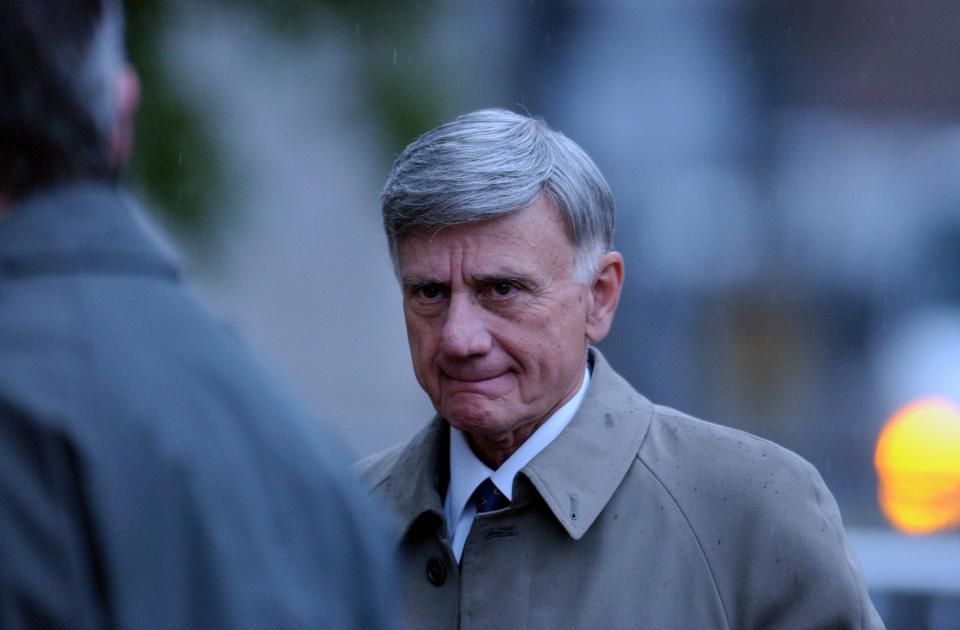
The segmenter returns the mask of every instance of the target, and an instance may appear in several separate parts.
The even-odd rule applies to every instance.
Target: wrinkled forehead
[[[522,210],[491,219],[454,225],[440,229],[411,231],[402,236],[397,244],[397,271],[402,275],[450,265],[469,266],[482,273],[533,273],[539,270],[565,271],[573,262],[576,254],[563,219],[559,212],[547,204],[532,204]]]
[[[390,223],[385,225],[392,252],[398,249],[399,243],[408,236],[416,236],[433,235],[439,231],[454,227],[486,223],[521,213],[532,207],[541,207],[556,216],[562,229],[567,235],[571,242],[575,244],[574,231],[569,218],[559,207],[553,195],[547,190],[541,190],[537,195],[520,207],[507,208],[499,207],[444,207],[421,209],[414,215],[409,215],[401,219],[394,218]]]

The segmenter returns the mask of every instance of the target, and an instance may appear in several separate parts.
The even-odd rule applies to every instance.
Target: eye
[[[490,294],[496,298],[503,298],[510,297],[518,291],[518,287],[514,283],[506,281],[498,281],[490,284],[488,288]]]
[[[414,288],[413,292],[415,296],[429,301],[433,301],[441,298],[443,293],[441,287],[436,284],[425,284]]]

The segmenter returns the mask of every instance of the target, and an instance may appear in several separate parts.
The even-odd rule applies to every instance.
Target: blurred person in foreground
[[[414,140],[395,161],[381,198],[384,224],[399,281],[414,371],[439,415],[408,442],[358,464],[374,493],[391,502],[401,520],[396,542],[400,551],[406,625],[413,628],[882,628],[844,533],[836,503],[815,469],[798,456],[761,438],[702,421],[649,402],[622,379],[592,345],[605,337],[615,315],[623,280],[624,261],[613,248],[614,204],[610,190],[594,163],[576,144],[541,121],[501,110],[483,110],[463,116]]]
[[[388,626],[390,558],[374,511],[325,431],[226,328],[206,314],[182,283],[176,263],[142,231],[134,203],[117,187],[117,174],[130,152],[132,120],[138,93],[136,76],[124,65],[121,5],[113,0],[5,0],[0,7],[0,492],[0,628],[379,628]]]

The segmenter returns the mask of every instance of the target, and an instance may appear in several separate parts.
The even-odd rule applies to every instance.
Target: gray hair
[[[560,132],[550,129],[542,119],[525,116],[502,109],[485,109],[463,115],[426,133],[408,145],[393,164],[381,197],[384,226],[395,268],[398,261],[398,244],[406,234],[436,231],[455,225],[487,220],[522,210],[543,193],[565,216],[571,241],[576,248],[576,279],[587,283],[596,272],[599,256],[613,247],[614,201],[609,186],[595,164],[579,146]]]

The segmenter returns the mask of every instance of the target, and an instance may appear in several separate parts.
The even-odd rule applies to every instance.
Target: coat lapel
[[[590,358],[594,367],[586,396],[575,417],[557,438],[540,453],[518,474],[527,478],[571,537],[579,541],[605,507],[630,468],[651,423],[654,407],[615,372],[597,350],[590,348]],[[430,516],[443,521],[442,499],[448,476],[448,424],[436,416],[427,426],[394,453],[386,456],[364,474],[378,496],[395,507],[400,523],[400,540],[420,518]],[[523,491],[515,482],[516,500],[522,500]]]
[[[654,407],[614,371],[598,351],[591,347],[590,354],[594,367],[588,392],[577,414],[564,431],[521,471],[536,489],[554,515],[573,539],[579,540],[598,517],[620,484],[635,459],[652,420]]]
[[[373,493],[394,508],[399,521],[398,534],[400,541],[418,520],[426,516],[434,516],[443,523],[442,499],[448,475],[448,424],[436,416],[431,422],[398,450],[394,457],[383,460],[381,470],[373,469],[363,474],[373,484]]]

